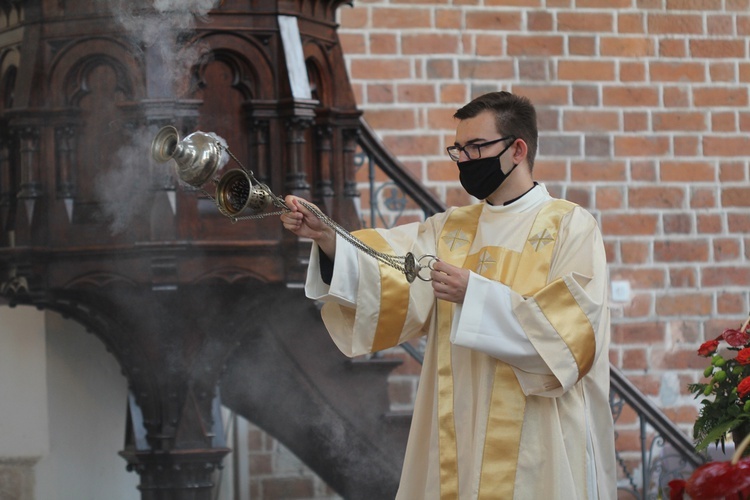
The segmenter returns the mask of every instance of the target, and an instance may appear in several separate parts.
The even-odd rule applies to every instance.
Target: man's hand
[[[463,304],[469,279],[470,271],[465,269],[454,266],[439,260],[433,263],[430,275],[434,294],[436,298],[459,304]]]
[[[302,199],[291,195],[285,196],[285,202],[292,212],[287,212],[279,216],[284,227],[299,237],[311,239],[315,241],[323,252],[333,261],[335,256],[336,237],[335,232],[314,214],[300,203],[300,200],[310,205],[316,206]]]

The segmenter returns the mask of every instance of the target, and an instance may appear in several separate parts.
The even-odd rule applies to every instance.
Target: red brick
[[[732,136],[728,137],[712,136],[706,136],[703,140],[703,150],[705,156],[716,156],[733,157],[744,156],[750,149],[750,139],[746,136]]]
[[[669,112],[657,112],[653,113],[653,125],[654,131],[703,131],[707,129],[706,122],[706,117],[704,113],[700,112],[680,112],[673,111]]]
[[[455,182],[458,178],[458,171],[455,163],[446,158],[445,160],[431,161],[427,163],[427,180],[431,181],[446,182],[444,181]]]
[[[384,135],[383,141],[386,147],[395,155],[415,156],[442,154],[442,144],[438,137],[421,134],[414,135],[408,134],[406,135]]]
[[[667,86],[662,89],[664,107],[686,107],[690,106],[690,92],[688,87],[682,87]]]
[[[535,106],[554,105],[563,105],[568,104],[568,88],[563,85],[554,85],[548,84],[542,85],[521,84],[513,86],[512,91],[517,94],[527,97],[533,102]]]
[[[623,115],[623,130],[626,132],[634,132],[649,130],[649,117],[647,113],[638,111],[639,112],[632,112],[626,111],[622,113]]]
[[[689,293],[681,294],[671,294],[656,298],[655,307],[655,313],[661,317],[668,316],[684,316],[707,315],[711,313],[713,300],[710,294]]]
[[[351,34],[341,33],[339,37],[343,51],[348,54],[362,54],[366,52],[366,45],[364,36],[361,34]]]
[[[453,79],[455,78],[453,61],[449,59],[431,59],[426,62],[426,76],[431,79]]]
[[[750,280],[750,269],[746,266],[711,266],[703,269],[701,276],[701,287],[716,287],[739,286],[746,287]]]
[[[574,85],[572,87],[573,104],[577,106],[596,106],[600,104],[599,92],[598,88],[594,86],[584,85]]]
[[[560,32],[574,32],[578,31],[593,32],[611,32],[614,26],[614,18],[612,12],[598,12],[594,13],[582,12],[568,12],[560,11],[557,16],[557,30]]]
[[[722,314],[731,314],[736,315],[745,313],[747,310],[745,305],[746,303],[746,298],[744,293],[737,293],[726,292],[717,294],[717,313]]]
[[[438,90],[439,94],[439,102],[446,104],[453,104],[457,106],[452,112],[467,101],[468,92],[467,85],[463,83],[447,83],[440,86]],[[456,126],[454,122],[452,126]]]
[[[596,207],[600,210],[607,210],[620,209],[625,207],[621,189],[617,187],[597,186],[596,191]]]
[[[664,182],[685,182],[689,183],[702,182],[714,182],[717,177],[717,169],[716,164],[712,162],[690,161],[681,161],[665,160],[660,162],[660,180]]]
[[[561,80],[584,81],[610,81],[615,79],[615,65],[613,61],[590,60],[585,61],[573,60],[561,60],[558,64],[558,78]]]
[[[707,15],[706,25],[707,23],[707,34],[711,36],[730,36],[734,35],[735,22],[732,16],[728,15]]]
[[[723,207],[746,207],[750,206],[750,188],[744,187],[723,187],[721,191],[721,203]]]
[[[743,58],[746,56],[745,41],[732,39],[731,40],[713,39],[708,40],[698,39],[694,39],[689,41],[689,49],[692,56],[699,58]]]
[[[366,89],[367,101],[370,104],[374,104],[393,103],[395,100],[395,92],[392,84],[386,84],[372,83],[367,85]]]
[[[408,78],[411,74],[409,61],[398,59],[376,59],[352,58],[350,65],[351,70],[350,74],[353,79],[365,79],[369,78],[374,74],[379,75],[379,79],[387,79],[391,80]]]
[[[622,262],[624,264],[644,264],[648,262],[650,257],[650,247],[648,243],[633,241],[622,241],[620,244],[620,250]]]
[[[505,37],[498,35],[489,35],[483,34],[476,36],[475,54],[481,56],[496,56],[504,53],[505,41]]]
[[[747,211],[743,211],[740,213],[730,212],[726,215],[727,219],[727,224],[728,232],[733,233],[750,233],[750,214],[744,213]]]
[[[693,230],[692,223],[692,218],[691,214],[682,212],[684,213],[665,213],[663,216],[663,232],[668,235],[679,234],[691,234]]]
[[[483,9],[475,11],[467,11],[465,15],[465,29],[470,30],[505,31],[522,31],[522,16],[521,12],[515,12],[504,10],[499,10]]]
[[[721,216],[717,214],[698,214],[696,222],[698,234],[717,234],[721,233],[723,228]]]
[[[686,240],[679,239],[675,240],[659,240],[654,242],[654,262],[707,262],[709,259],[710,248],[708,239]]]
[[[369,35],[370,41],[370,52],[373,54],[396,54],[398,51],[398,41],[396,35],[389,33],[372,33]]]
[[[649,13],[647,20],[648,32],[653,35],[664,34],[699,34],[703,33],[703,25],[702,16],[698,14],[663,14]]]
[[[666,6],[667,10],[698,10],[702,11],[713,10],[722,10],[722,0],[667,0],[667,4]]]
[[[686,268],[682,268],[670,267],[669,272],[669,279],[670,287],[675,288],[695,288],[698,282],[696,270],[694,267]]]
[[[699,150],[700,140],[700,136],[687,136],[675,135],[673,138],[673,152],[676,157],[692,156],[693,157],[700,156]]]
[[[549,32],[553,31],[554,19],[552,13],[544,11],[527,11],[527,27],[529,31],[542,31]]]
[[[737,76],[734,63],[718,62],[711,62],[709,65],[709,75],[712,82],[736,82]]]
[[[397,87],[397,102],[404,103],[431,103],[435,101],[435,87],[430,84],[399,84]]]
[[[655,60],[649,62],[649,68],[652,81],[697,82],[705,82],[705,67],[702,63],[685,61],[675,62],[661,61]]]
[[[642,161],[631,161],[631,178],[633,181],[652,182],[656,182],[656,162],[644,160]]]
[[[618,64],[620,68],[619,73],[621,82],[642,82],[646,80],[646,65],[642,62],[628,62],[622,61]]]
[[[368,18],[368,9],[363,7],[356,7],[339,9],[341,28],[351,29],[356,28],[363,28],[367,26]]]
[[[723,112],[719,111],[710,113],[711,117],[711,130],[714,132],[736,132],[738,128],[737,125],[737,119],[736,114],[732,111],[727,111]]]
[[[435,10],[435,27],[439,29],[460,29],[462,24],[462,12],[454,8],[449,8],[441,9],[439,8]]]
[[[427,28],[431,26],[431,15],[429,10],[420,8],[413,8],[383,7],[381,6],[372,10],[372,28],[396,28],[410,29],[422,27]]]
[[[658,216],[654,214],[622,213],[607,213],[602,215],[602,230],[605,235],[647,235],[652,237],[656,232],[658,221]]]
[[[645,344],[649,345],[663,343],[665,339],[665,327],[664,323],[652,322],[632,322],[634,323],[613,324],[611,328],[611,333],[612,341],[616,344]]]
[[[411,129],[416,127],[416,112],[412,109],[367,109],[364,113],[364,117],[372,128],[377,130],[384,129]]]
[[[566,110],[563,116],[563,128],[567,131],[588,131],[592,132],[611,131],[619,130],[619,117],[617,112],[613,111],[587,110],[585,111],[579,110]]]
[[[478,79],[501,80],[512,79],[514,75],[514,65],[512,61],[508,60],[504,60],[486,61],[482,60],[478,61],[473,61],[459,60],[459,78],[464,79]]]
[[[564,51],[564,40],[562,36],[556,35],[508,35],[507,40],[507,51],[508,55],[517,56],[547,56],[562,55]]]
[[[628,193],[629,206],[632,208],[679,208],[684,204],[685,196],[685,191],[680,188],[675,188],[655,186],[629,188]]]
[[[401,47],[402,53],[406,55],[417,54],[455,54],[458,50],[459,44],[459,40],[457,36],[452,34],[441,34],[425,33],[427,34],[402,35],[401,40],[402,40]]]
[[[568,187],[566,191],[565,199],[566,199],[582,207],[589,209],[591,208],[591,195],[590,188],[578,188]]]
[[[642,37],[602,37],[600,40],[600,54],[603,56],[626,57],[632,58],[645,57],[650,57],[655,55],[655,48],[653,39]]]
[[[645,349],[641,348],[632,348],[623,350],[622,369],[642,370],[646,365],[647,358]],[[626,315],[629,317],[634,317],[630,315]]]
[[[687,41],[683,39],[677,39],[667,38],[665,39],[659,39],[659,55],[662,57],[683,58],[687,56]]]
[[[746,164],[739,162],[730,162],[728,161],[719,163],[719,179],[721,182],[742,181],[746,179]]]
[[[547,181],[561,181],[566,179],[567,173],[567,168],[564,161],[561,161],[549,159],[536,159],[534,167],[534,177],[539,180]]]
[[[632,33],[639,34],[645,32],[645,16],[641,13],[619,13],[617,19],[618,24],[617,29],[618,33]]]
[[[741,256],[741,240],[737,238],[718,238],[713,241],[713,250],[714,260],[717,262],[724,262],[736,260]]]
[[[648,86],[607,86],[602,89],[603,102],[605,106],[622,107],[639,107],[643,106],[654,107],[658,106],[659,100],[658,88]]]
[[[669,137],[653,135],[654,136],[623,136],[615,137],[615,155],[620,157],[657,156],[663,156],[669,154]]]
[[[568,50],[570,55],[585,56],[594,56],[596,52],[597,48],[596,38],[592,36],[570,36],[568,39]]]
[[[744,87],[703,87],[703,88],[693,88],[693,97],[694,105],[698,107],[704,106],[709,107],[727,106],[736,107],[746,106],[748,103],[748,90]]]

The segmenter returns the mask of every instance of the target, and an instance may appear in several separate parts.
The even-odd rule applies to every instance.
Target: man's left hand
[[[459,304],[463,303],[469,279],[470,271],[438,260],[433,263],[430,275],[432,282],[433,291],[436,298]]]

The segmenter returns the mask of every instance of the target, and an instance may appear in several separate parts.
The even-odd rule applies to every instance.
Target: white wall
[[[16,458],[36,458],[46,455],[49,449],[49,437],[47,423],[47,389],[44,314],[32,307],[0,307],[0,402],[0,457],[5,459]]]
[[[39,500],[135,500],[140,498],[137,473],[127,472],[125,460],[118,455],[124,444],[127,384],[114,357],[106,351],[102,342],[76,322],[64,319],[56,313],[39,311],[34,308],[16,308],[0,307],[0,400],[13,403],[0,405],[0,456],[42,456],[35,468],[35,498]]]

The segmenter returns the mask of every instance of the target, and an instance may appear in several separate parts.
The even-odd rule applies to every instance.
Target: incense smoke
[[[217,4],[219,0],[154,0],[149,10],[143,9],[142,3],[129,0],[112,0],[109,4],[113,18],[124,28],[134,50],[146,64],[147,94],[150,99],[172,99],[184,97],[188,90],[191,80],[190,70],[208,53],[208,48],[199,42],[183,43],[191,36],[197,20],[208,22],[208,13]],[[158,130],[153,126],[150,130],[132,132],[127,143],[114,153],[116,167],[100,174],[96,180],[96,188],[104,215],[111,223],[110,229],[113,235],[119,234],[130,226],[138,215],[147,215],[155,185],[163,187],[169,184],[169,164],[159,165],[154,168],[163,169],[165,181],[153,178],[161,176],[158,171],[153,176],[149,166],[153,164],[150,152],[151,143]],[[222,164],[227,161],[222,157]]]

